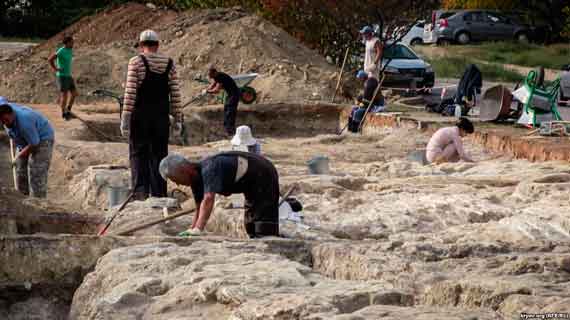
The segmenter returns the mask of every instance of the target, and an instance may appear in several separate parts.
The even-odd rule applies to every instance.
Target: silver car
[[[499,12],[488,10],[465,10],[447,11],[437,10],[432,15],[432,24],[424,29],[424,42],[435,42],[439,44],[447,44],[452,43],[467,44],[474,41],[488,41],[515,40],[521,42],[528,42],[531,34],[531,30],[529,26],[519,22],[516,17],[508,16]]]

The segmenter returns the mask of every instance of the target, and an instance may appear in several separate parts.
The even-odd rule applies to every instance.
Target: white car
[[[401,43],[405,44],[408,46],[412,46],[419,45],[423,44],[424,28],[425,21],[420,21],[414,25],[406,35],[402,38]]]

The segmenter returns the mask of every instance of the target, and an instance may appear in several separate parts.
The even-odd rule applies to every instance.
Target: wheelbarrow
[[[247,74],[242,74],[231,76],[240,90],[240,100],[246,104],[250,104],[256,101],[257,97],[257,93],[255,89],[249,85],[258,75],[258,73],[251,73]],[[226,93],[224,92],[217,97],[217,100],[224,103],[227,97]],[[193,80],[206,84],[209,84],[209,81],[200,77],[198,77]],[[190,101],[193,102],[203,98],[204,95],[198,95]]]
[[[501,85],[497,85],[486,90],[483,95],[480,105],[480,121],[495,121],[506,120],[512,118],[518,119],[521,110],[511,110],[511,105],[513,101],[511,91],[507,88]]]

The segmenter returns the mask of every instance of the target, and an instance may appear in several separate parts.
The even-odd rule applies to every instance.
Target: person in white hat
[[[237,128],[234,136],[231,141],[232,146],[232,150],[239,151],[245,151],[257,154],[261,154],[261,147],[259,143],[252,135],[251,130],[249,126],[244,125]]]
[[[143,200],[149,196],[158,197],[166,197],[167,183],[161,176],[159,172],[159,162],[168,155],[168,144],[170,132],[171,116],[175,119],[174,131],[181,132],[183,120],[180,89],[175,65],[172,59],[158,53],[159,43],[158,34],[152,30],[144,30],[139,37],[139,54],[129,60],[124,99],[124,107],[121,117],[121,134],[129,138],[129,153],[133,191],[137,200]]]

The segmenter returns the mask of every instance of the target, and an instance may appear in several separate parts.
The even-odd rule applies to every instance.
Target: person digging
[[[181,155],[173,154],[163,159],[160,164],[160,173],[164,179],[169,179],[177,184],[191,187],[196,205],[196,213],[189,229],[179,234],[179,236],[193,236],[202,235],[215,205],[216,194],[227,196],[234,194],[244,194],[245,200],[244,226],[249,237],[254,238],[279,235],[279,179],[277,170],[271,162],[264,157],[248,152],[230,151],[217,154],[198,162],[191,162]]]
[[[56,81],[60,94],[58,99],[62,113],[62,118],[66,120],[70,120],[72,116],[71,111],[74,101],[78,94],[72,74],[73,49],[74,43],[72,36],[67,36],[63,38],[63,47],[60,48],[48,58],[48,62],[53,71],[56,73]]]
[[[0,122],[4,125],[6,132],[16,145],[17,153],[12,161],[11,165],[16,168],[15,186],[18,191],[25,195],[38,198],[45,198],[47,195],[47,189],[48,173],[52,156],[54,141],[54,130],[46,117],[30,108],[12,103],[10,103],[2,97],[0,97]]]
[[[426,157],[429,163],[441,164],[447,162],[457,162],[461,160],[468,162],[475,162],[467,154],[464,150],[462,139],[465,136],[474,132],[474,127],[472,122],[468,118],[461,117],[457,122],[455,126],[442,128],[435,132],[429,141],[426,148]]]
[[[217,69],[213,66],[209,68],[208,73],[209,78],[213,80],[213,83],[206,89],[201,94],[216,94],[222,89],[226,91],[227,97],[224,106],[224,128],[228,137],[231,137],[236,131],[235,125],[237,113],[237,109],[240,97],[240,91],[236,83],[231,76],[225,73],[217,71]]]

